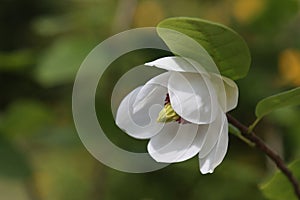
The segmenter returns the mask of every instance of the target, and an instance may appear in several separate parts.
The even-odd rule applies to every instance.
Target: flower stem
[[[300,190],[298,181],[293,174],[288,168],[280,156],[264,143],[253,131],[249,131],[249,128],[240,122],[232,116],[229,114],[227,114],[227,118],[229,122],[241,131],[242,135],[255,144],[255,148],[256,147],[266,154],[276,165],[281,171],[288,179],[291,183],[294,189],[295,194],[299,200],[300,200]]]
[[[241,131],[234,126],[230,123],[228,124],[229,126],[229,133],[233,134],[234,135],[238,138],[243,141],[250,146],[253,147],[256,145],[242,135]]]
[[[252,125],[250,125],[248,129],[248,133],[253,132],[254,129],[257,124],[259,123],[260,119],[261,118],[257,118]]]

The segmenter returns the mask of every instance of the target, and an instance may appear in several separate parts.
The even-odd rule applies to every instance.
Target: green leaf
[[[35,63],[36,60],[35,59],[34,52],[31,51],[27,49],[23,49],[25,50],[19,50],[11,52],[0,52],[0,61],[1,59],[0,66],[0,71],[14,71],[23,70],[31,66]]]
[[[257,104],[256,108],[255,113],[258,119],[260,119],[271,112],[275,110],[289,106],[291,106],[300,105],[300,87],[284,92],[268,97],[262,100]]]
[[[266,3],[264,11],[258,16],[257,17],[253,24],[253,29],[257,32],[263,32],[267,33],[274,34],[274,31],[276,31],[280,30],[280,27],[285,25],[287,24],[289,20],[293,19],[297,14],[299,10],[299,1],[297,0],[284,0],[286,1],[278,0],[268,0],[264,2]],[[272,23],[268,22],[272,21]]]
[[[299,199],[295,196],[293,187],[286,177],[281,173],[283,172],[277,172],[270,180],[262,184],[260,187],[265,197],[272,200],[296,200]],[[300,180],[300,160],[298,160],[289,165],[288,167],[293,173],[295,177],[299,180]]]
[[[91,41],[84,38],[78,38],[72,37],[74,38],[63,38],[59,40],[55,41],[55,42],[44,54],[41,58],[38,64],[38,67],[35,74],[36,78],[39,82],[45,86],[50,87],[70,83],[74,80],[78,69],[85,58],[94,45],[94,42]]]
[[[27,178],[31,175],[32,171],[26,156],[25,155],[25,154],[18,149],[9,141],[0,135],[0,157],[2,161],[0,167],[0,176],[12,178]]]
[[[249,50],[244,40],[234,31],[223,25],[200,19],[196,18],[179,17],[177,18],[171,18],[164,20],[158,24],[158,28],[157,30],[159,35],[174,54],[191,58],[199,62],[204,68],[212,68],[213,66],[211,62],[214,62],[221,74],[234,80],[242,78],[246,76],[250,67],[251,59]],[[197,43],[198,48],[190,39]],[[183,37],[182,34],[184,34],[189,37]],[[202,47],[207,52],[204,52],[201,48]],[[207,56],[212,57],[211,61]],[[208,69],[214,71],[214,69]]]
[[[55,118],[52,110],[42,103],[38,101],[32,100],[28,100],[22,99],[24,100],[18,100],[12,103],[11,104],[6,111],[7,112],[2,113],[0,120],[0,131],[4,133],[8,138],[15,137],[28,138],[28,137],[43,131],[47,127],[51,125]]]

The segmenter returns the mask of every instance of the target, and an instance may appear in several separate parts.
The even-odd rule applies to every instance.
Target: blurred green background
[[[142,174],[128,174],[111,169],[103,165],[91,156],[80,141],[75,129],[72,117],[71,104],[72,85],[77,71],[85,56],[100,42],[121,31],[137,27],[154,26],[161,20],[168,17],[179,16],[197,17],[222,23],[234,29],[244,37],[250,48],[252,55],[252,65],[248,77],[238,81],[240,92],[239,106],[231,113],[246,124],[253,122],[255,104],[262,98],[293,87],[300,86],[300,26],[299,1],[295,0],[170,0],[73,0],[62,1],[41,0],[0,0],[0,145],[0,199],[17,200],[66,200],[99,199],[103,200],[136,199],[142,200],[183,199],[227,200],[238,199],[264,199],[259,189],[259,184],[268,178],[274,171],[274,165],[258,151],[249,147],[234,136],[230,136],[230,147],[223,163],[210,175],[200,175],[197,157],[185,162],[171,165],[159,171]],[[110,108],[110,96],[115,83],[119,77],[132,67],[168,53],[155,50],[133,52],[121,57],[106,71],[98,89],[96,101],[99,119],[105,130],[109,130],[109,138],[118,146],[138,152],[145,152],[147,141],[138,141],[128,136],[115,126]],[[300,108],[286,108],[273,113],[257,127],[257,131],[262,138],[282,155],[287,162],[300,157]]]

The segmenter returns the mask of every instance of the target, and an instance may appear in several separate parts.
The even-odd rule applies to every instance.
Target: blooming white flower
[[[116,124],[128,134],[133,137],[140,139],[150,139],[147,148],[150,155],[158,162],[169,163],[180,162],[189,159],[198,154],[199,158],[201,174],[212,173],[217,166],[221,163],[227,151],[228,143],[228,123],[225,113],[236,107],[238,99],[238,86],[230,79],[217,74],[208,72],[196,62],[190,59],[174,56],[172,57],[166,57],[144,64],[148,66],[153,66],[164,69],[168,71],[157,76],[148,81],[144,86],[139,87],[134,90],[123,99],[118,109],[116,117]]]

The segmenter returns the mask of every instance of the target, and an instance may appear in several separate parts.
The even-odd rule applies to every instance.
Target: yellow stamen
[[[174,108],[172,108],[170,103],[166,103],[168,104],[165,104],[164,108],[161,110],[157,119],[157,122],[162,122],[162,123],[175,121],[179,119],[181,117],[172,109]]]

